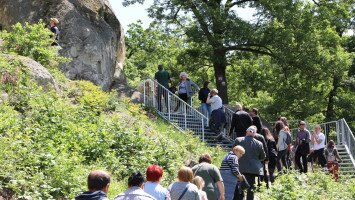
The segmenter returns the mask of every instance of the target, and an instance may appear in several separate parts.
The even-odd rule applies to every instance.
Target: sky
[[[148,27],[152,19],[149,18],[146,10],[153,2],[153,0],[145,0],[145,2],[143,5],[139,4],[137,4],[126,7],[123,6],[122,3],[123,0],[109,0],[110,3],[117,17],[120,21],[126,33],[128,25],[137,21],[140,20],[143,22],[143,27]],[[239,16],[244,19],[249,20],[253,18],[252,16],[254,12],[254,10],[250,8],[241,8],[238,12]]]

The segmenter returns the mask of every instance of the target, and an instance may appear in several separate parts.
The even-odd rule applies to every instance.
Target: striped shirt
[[[239,169],[238,157],[231,151],[225,156],[225,157],[222,162],[220,169],[221,171],[224,170],[231,170],[233,174],[238,175],[240,174]]]

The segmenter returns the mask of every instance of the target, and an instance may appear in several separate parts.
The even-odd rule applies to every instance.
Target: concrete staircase
[[[202,130],[200,126],[199,125],[201,124],[200,119],[197,118],[193,115],[186,114],[186,119],[184,114],[176,113],[170,113],[170,118],[169,122],[171,123],[182,130],[189,130],[193,132],[193,134],[197,136],[206,143],[211,146],[221,146],[222,148],[231,149],[233,145],[233,141],[228,139],[216,140],[217,134],[212,131],[209,128],[205,127],[202,132]],[[168,120],[169,118],[169,113],[163,112],[158,112],[159,115]]]
[[[340,177],[349,177],[349,176],[353,178],[355,177],[355,168],[348,153],[347,153],[346,149],[344,145],[336,145],[336,147],[338,151],[340,158],[341,156],[342,161],[343,162],[339,163],[339,173]]]

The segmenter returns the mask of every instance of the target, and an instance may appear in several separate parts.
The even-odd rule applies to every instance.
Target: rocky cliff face
[[[122,69],[124,58],[124,34],[121,25],[112,10],[107,0],[11,0],[0,0],[0,24],[6,29],[10,29],[12,25],[18,22],[22,23],[25,22],[36,23],[41,19],[49,23],[49,19],[52,17],[58,18],[60,22],[58,26],[60,30],[60,44],[62,48],[59,54],[72,58],[72,62],[66,64],[61,67],[70,79],[82,79],[89,80],[100,86],[105,90],[107,90],[117,83],[125,83],[125,79],[123,75]]]

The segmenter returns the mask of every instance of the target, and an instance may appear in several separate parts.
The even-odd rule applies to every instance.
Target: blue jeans
[[[209,119],[211,115],[211,106],[209,104],[205,103],[201,103],[202,113],[202,114],[208,118]],[[208,124],[207,120],[204,120],[204,126],[208,126]]]

